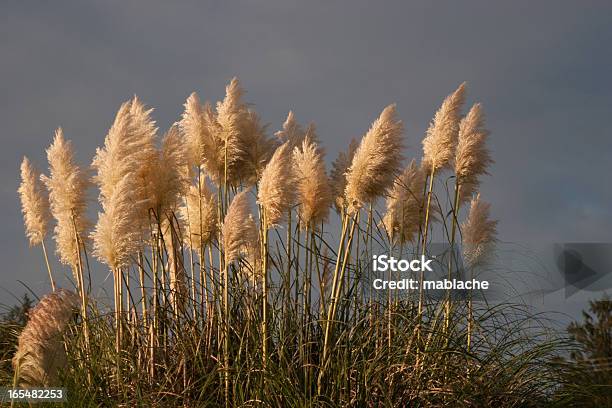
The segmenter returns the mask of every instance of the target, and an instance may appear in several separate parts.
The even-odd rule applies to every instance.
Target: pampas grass
[[[41,387],[58,386],[58,375],[60,370],[65,368],[66,362],[64,343],[62,337],[71,318],[76,311],[78,300],[77,295],[67,290],[59,290],[43,297],[34,309],[30,311],[27,324],[19,336],[17,350],[12,360],[15,371],[15,384],[24,387]]]
[[[392,242],[401,244],[415,241],[416,236],[419,232],[423,214],[424,204],[423,192],[425,187],[425,181],[427,176],[426,171],[423,167],[417,165],[414,159],[409,164],[395,181],[388,195],[386,206],[386,211],[382,221],[384,227]]]
[[[466,84],[462,83],[455,91],[446,98],[437,112],[427,130],[426,135],[422,142],[423,146],[423,161],[427,168],[437,171],[448,166],[454,155],[458,136],[460,116],[465,97],[465,92]]]
[[[276,132],[275,135],[281,143],[289,142],[290,146],[293,148],[298,146],[302,143],[304,139],[306,134],[302,128],[296,120],[293,111],[289,111],[286,119],[282,126],[282,130]]]
[[[491,246],[495,242],[497,221],[490,220],[490,205],[479,198],[481,194],[477,194],[472,200],[470,204],[469,214],[461,228],[464,246],[463,250],[464,260],[468,268],[473,268],[486,260],[486,256],[490,254]]]
[[[370,203],[383,194],[391,186],[403,158],[402,154],[403,144],[402,136],[403,125],[396,117],[396,110],[395,105],[389,105],[382,112],[377,120],[373,122],[369,130],[364,136],[354,155],[352,162],[346,173],[346,181],[345,196],[350,213],[357,211],[366,203]]]
[[[359,145],[356,139],[352,139],[348,146],[347,152],[340,151],[337,157],[332,164],[332,168],[330,174],[330,182],[331,182],[334,199],[334,204],[338,213],[341,213],[343,208],[347,205],[344,194],[347,182],[346,177],[346,173],[352,162],[356,151]]]
[[[460,203],[465,203],[469,201],[473,194],[479,188],[479,178],[481,175],[488,174],[487,169],[493,163],[486,145],[486,141],[488,137],[489,133],[484,127],[484,117],[481,104],[478,103],[473,105],[469,112],[461,121],[459,126],[458,141],[455,159],[455,172],[457,179],[457,185],[461,186],[459,199]]]
[[[218,226],[217,221],[218,217],[216,203],[216,199],[213,194],[207,186],[203,178],[201,178],[197,185],[191,185],[185,195],[184,202],[180,209],[180,216],[187,229],[186,242],[191,248],[195,250],[206,244],[210,243],[216,238]]]
[[[331,187],[325,169],[325,165],[323,159],[323,154],[319,150],[318,146],[307,137],[302,143],[301,147],[295,147],[293,154],[293,159],[297,181],[297,185],[299,209],[299,214],[301,225],[310,225],[315,226],[327,218],[332,199]]]
[[[266,227],[277,225],[293,204],[295,199],[295,189],[293,183],[295,179],[292,166],[290,145],[286,142],[277,148],[263,172],[259,185],[258,198],[258,202],[262,208],[264,216],[264,222]]]
[[[55,282],[53,278],[46,248],[44,240],[47,234],[51,217],[48,193],[40,178],[40,174],[32,165],[27,157],[24,157],[21,166],[21,181],[18,191],[20,198],[26,234],[30,244],[30,246],[41,245],[49,277],[52,290],[55,290]]]
[[[517,317],[515,308],[474,304],[472,298],[443,303],[419,290],[418,297],[372,296],[366,276],[374,242],[405,254],[429,255],[428,233],[448,238],[447,219],[451,213],[471,271],[491,252],[496,224],[488,218],[489,207],[477,197],[463,225],[459,200],[451,200],[448,182],[454,180],[456,196],[470,191],[489,165],[480,107],[474,107],[459,125],[462,86],[443,103],[426,136],[424,160],[403,163],[402,125],[392,104],[384,110],[359,143],[353,142],[336,159],[329,177],[325,174],[324,155],[313,124],[303,130],[291,111],[276,138],[270,140],[259,116],[243,100],[244,92],[235,78],[215,109],[192,93],[187,99],[181,119],[159,141],[152,113],[136,96],[122,105],[93,163],[100,204],[99,219],[92,236],[95,256],[108,264],[114,275],[115,305],[87,296],[82,276],[84,258],[86,174],[74,164],[72,149],[59,133],[49,151],[51,174],[44,179],[50,192],[50,211],[67,233],[69,247],[58,252],[73,266],[81,300],[81,317],[68,325],[63,343],[68,357],[60,384],[68,388],[70,406],[126,405],[167,406],[458,406],[474,400],[493,406],[541,405],[552,389],[546,363],[554,354],[556,343],[536,342],[528,313]],[[35,185],[36,173],[26,163],[20,193],[29,214],[42,214],[44,188]],[[36,241],[45,235],[41,217],[25,214],[27,235]],[[29,376],[41,384],[55,376],[37,356]],[[444,186],[433,179],[445,169],[456,171]],[[250,195],[258,198],[258,218],[251,212]],[[328,213],[334,200],[339,213],[339,220]],[[286,235],[278,231],[286,216]],[[386,209],[376,201],[385,195]],[[443,216],[440,203],[450,204]],[[37,345],[33,354],[46,352]],[[32,328],[22,336],[33,338]],[[387,235],[375,227],[383,225]]]
[[[26,234],[31,246],[34,246],[42,243],[47,233],[51,217],[48,194],[44,186],[40,180],[40,175],[32,165],[26,156],[24,157],[21,166],[21,183],[18,190],[21,202]]]
[[[248,190],[245,190],[234,197],[229,207],[221,229],[221,234],[223,238],[223,244],[225,260],[226,265],[238,259],[241,255],[245,254],[248,245],[257,239],[257,235],[253,236],[253,219],[248,198]]]
[[[129,265],[133,257],[141,247],[141,231],[135,227],[134,222],[140,215],[137,207],[131,199],[133,191],[138,188],[134,175],[126,174],[115,187],[111,196],[105,199],[105,211],[98,214],[98,221],[91,235],[93,242],[93,253],[95,257],[109,266],[114,271]]]
[[[85,213],[86,207],[86,192],[89,185],[85,173],[75,162],[72,144],[64,138],[62,128],[56,130],[54,141],[47,150],[50,176],[40,176],[49,191],[50,210],[57,223],[54,232],[54,236],[60,261],[76,269],[80,263],[80,255],[81,245],[85,244],[87,240],[86,232],[90,225]]]

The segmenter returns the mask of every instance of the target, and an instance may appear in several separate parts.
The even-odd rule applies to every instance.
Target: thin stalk
[[[451,250],[449,258],[448,269],[448,280],[450,281],[452,278],[452,263],[455,252],[454,253],[454,248],[456,236],[456,232],[460,202],[459,200],[460,196],[460,190],[461,186],[457,178],[455,185],[454,194],[454,203],[452,209],[452,222],[451,231],[450,248]],[[445,308],[445,318],[444,329],[447,333],[450,325],[451,299],[451,293],[450,288],[447,292],[447,296]]]
[[[424,228],[423,232],[422,249],[422,255],[424,256],[426,253],[426,246],[428,234],[430,215],[431,199],[435,174],[435,166],[432,165],[427,196],[427,200],[425,212]],[[418,333],[420,334],[420,324],[421,324],[423,315],[422,315],[424,296],[423,286],[424,276],[424,271],[421,271],[419,277],[419,300],[418,307],[419,325],[419,329]]]
[[[44,239],[41,240],[41,245],[46,265],[48,272],[51,285],[53,291],[57,290],[56,289],[55,282],[53,278],[51,269],[47,253],[46,246],[44,242]]]
[[[263,366],[265,371],[267,364],[268,348],[267,350],[268,336],[268,270],[267,272],[268,264],[268,232],[267,217],[265,209],[262,208],[263,223],[262,226],[262,243],[263,255],[262,260],[263,288],[262,286],[263,294],[263,307],[262,330],[262,339],[263,345],[262,349],[263,353]]]
[[[321,369],[319,373],[317,385],[319,395],[321,392],[325,368],[327,364],[327,360],[331,329],[335,315],[338,296],[342,290],[342,283],[344,279],[344,272],[346,263],[356,224],[356,215],[352,222],[351,229],[346,248],[343,246],[347,231],[349,219],[348,213],[344,214],[342,232],[337,257],[332,286],[332,296],[330,301],[329,310],[326,317],[326,325],[325,329],[323,351],[321,363]],[[342,265],[342,270],[340,270],[340,263],[341,255],[344,247],[344,251]]]

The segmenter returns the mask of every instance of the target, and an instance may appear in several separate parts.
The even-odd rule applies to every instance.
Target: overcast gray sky
[[[407,131],[408,156],[419,157],[423,132],[443,97],[463,81],[468,81],[468,102],[482,101],[491,135],[490,144],[496,162],[481,191],[492,204],[493,215],[500,220],[500,239],[515,242],[612,241],[611,137],[612,91],[612,3],[603,1],[412,2],[406,1],[89,1],[4,1],[0,6],[0,192],[2,205],[0,254],[3,264],[0,279],[0,299],[8,299],[7,291],[22,292],[17,278],[39,291],[47,286],[39,248],[29,249],[24,234],[16,191],[19,180],[19,164],[24,154],[42,169],[46,167],[44,152],[57,126],[63,126],[66,136],[74,141],[81,163],[87,164],[102,141],[120,103],[136,94],[155,109],[155,117],[163,130],[178,118],[185,98],[195,89],[203,99],[221,99],[226,82],[236,74],[248,91],[247,98],[274,131],[278,128],[291,108],[302,123],[315,121],[330,159],[354,137],[361,135],[385,105],[395,101]]]

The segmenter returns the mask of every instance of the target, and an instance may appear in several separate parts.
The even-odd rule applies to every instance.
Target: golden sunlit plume
[[[210,191],[203,177],[200,180],[199,186],[195,185],[191,185],[185,196],[183,204],[180,209],[180,215],[187,229],[185,237],[185,241],[192,249],[197,250],[203,245],[212,242],[217,237],[217,204],[215,195]]]
[[[263,172],[259,185],[258,198],[258,202],[261,206],[265,215],[266,227],[278,224],[287,213],[288,209],[294,204],[295,198],[295,188],[294,184],[295,178],[292,166],[291,150],[287,141],[284,144],[277,148]]]
[[[50,210],[57,223],[54,232],[54,236],[60,261],[75,268],[79,262],[79,244],[86,244],[87,238],[86,232],[90,225],[86,218],[86,191],[89,185],[86,175],[75,162],[74,153],[71,142],[64,139],[62,128],[56,130],[54,141],[47,150],[47,156],[49,164],[49,176],[40,176],[49,191]],[[76,234],[81,242],[77,244]]]
[[[460,187],[460,203],[464,203],[468,201],[479,186],[479,177],[487,173],[488,166],[493,163],[486,145],[486,141],[488,137],[489,133],[484,127],[484,116],[482,112],[482,106],[475,103],[468,113],[460,122],[458,141],[455,159],[455,171],[457,178],[457,182]]]
[[[486,261],[490,252],[492,246],[496,240],[496,233],[497,221],[490,220],[490,204],[482,201],[478,193],[471,201],[469,213],[468,217],[462,225],[461,229],[463,240],[463,251],[464,261],[468,267],[474,267]]]
[[[291,148],[301,145],[305,136],[305,132],[296,120],[293,111],[289,111],[286,119],[282,126],[282,130],[276,132],[275,135],[281,143],[289,142]]]
[[[293,152],[293,159],[297,183],[298,201],[300,205],[298,213],[303,227],[310,225],[313,229],[322,221],[326,220],[332,200],[332,195],[330,183],[325,170],[325,166],[322,152],[315,142],[310,137],[306,137],[303,141],[300,147],[296,147]]]
[[[453,93],[446,97],[433,119],[427,130],[425,138],[423,140],[423,163],[430,171],[434,170],[437,171],[448,166],[455,153],[457,142],[461,109],[464,104],[466,83],[462,83]]]
[[[416,164],[414,159],[411,162],[398,177],[395,181],[389,193],[386,204],[386,212],[383,219],[383,225],[392,242],[399,243],[413,242],[415,240],[420,228],[425,198],[423,194],[426,180],[426,169]]]
[[[389,105],[382,112],[379,118],[375,120],[363,138],[354,155],[351,165],[347,171],[346,178],[347,182],[345,190],[345,197],[351,213],[359,210],[364,204],[373,202],[376,198],[384,194],[387,189],[392,185],[397,172],[403,158],[402,154],[403,144],[402,136],[403,130],[402,122],[396,118],[395,105]]]
[[[48,193],[44,185],[40,179],[40,175],[30,162],[27,157],[24,157],[21,166],[21,182],[18,191],[21,201],[22,211],[24,218],[25,230],[31,246],[41,244],[47,233],[51,216],[49,205]]]
[[[330,180],[332,188],[332,192],[334,197],[334,204],[337,212],[341,213],[343,208],[347,206],[344,193],[346,186],[346,173],[351,164],[355,153],[359,145],[356,139],[353,138],[349,144],[346,152],[342,151],[340,152],[332,164],[332,168],[330,174]]]
[[[222,226],[222,233],[225,261],[226,265],[237,259],[242,255],[246,253],[248,246],[258,239],[257,232],[253,230],[254,220],[250,209],[248,197],[248,189],[237,194],[233,199],[229,207]]]

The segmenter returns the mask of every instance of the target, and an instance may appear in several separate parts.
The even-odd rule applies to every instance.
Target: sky
[[[513,243],[612,242],[611,136],[612,90],[612,3],[604,1],[514,1],[510,2],[468,1],[224,1],[5,1],[0,4],[0,169],[1,225],[0,254],[3,264],[0,279],[0,303],[24,292],[24,284],[40,294],[46,290],[46,274],[39,248],[29,248],[24,233],[17,192],[21,159],[25,154],[41,169],[46,169],[45,149],[59,125],[73,141],[81,164],[89,164],[97,146],[101,145],[121,102],[136,94],[155,110],[154,116],[163,131],[179,118],[185,98],[196,90],[202,99],[220,100],[227,82],[237,75],[247,91],[246,98],[274,132],[292,109],[301,123],[315,122],[330,161],[354,137],[360,137],[385,106],[394,102],[406,128],[407,157],[420,157],[422,135],[443,98],[465,80],[468,84],[468,103],[482,102],[491,134],[489,143],[495,162],[481,189],[483,197],[492,204],[492,215],[499,220],[499,240]],[[569,309],[583,306],[588,293]]]

